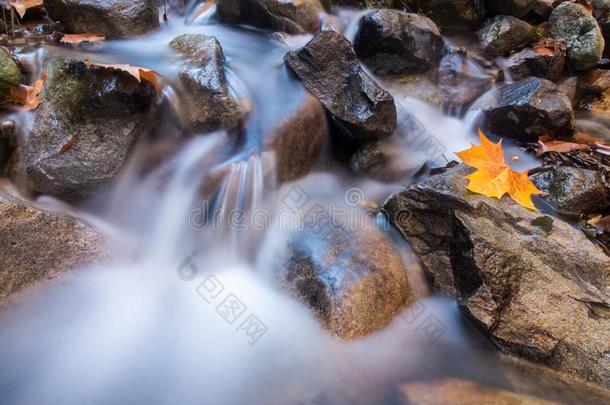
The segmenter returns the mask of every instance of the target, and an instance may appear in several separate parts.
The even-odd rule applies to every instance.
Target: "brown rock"
[[[310,94],[306,93],[302,104],[289,116],[283,119],[267,141],[269,145],[276,155],[276,175],[279,182],[293,181],[307,175],[316,162],[322,149],[323,142],[326,138],[327,130],[326,112],[318,100]]]
[[[531,223],[542,215],[528,210],[507,199],[497,200],[467,192],[465,177],[471,170],[460,166],[390,198],[383,207],[420,257],[435,286],[443,293],[456,296],[463,312],[503,351],[598,384],[610,385],[610,259],[580,231],[556,218],[548,234]]]
[[[67,272],[85,265],[99,262],[108,257],[107,245],[104,239],[93,227],[78,219],[44,210],[36,207],[30,203],[16,198],[0,188],[0,261],[0,305],[10,297],[49,279],[55,278]]]
[[[411,298],[411,294],[406,271],[390,240],[370,224],[352,229],[330,225],[324,221],[325,215],[321,212],[308,232],[296,234],[288,244],[288,256],[280,266],[280,279],[286,290],[309,307],[327,330],[331,333],[343,339],[351,339],[363,336],[386,326]]]

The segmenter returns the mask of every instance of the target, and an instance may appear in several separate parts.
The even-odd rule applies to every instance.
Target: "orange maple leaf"
[[[105,40],[105,36],[96,34],[64,34],[61,39],[60,42],[68,44],[79,44],[83,42],[99,42]]]
[[[11,88],[10,91],[10,100],[14,102],[23,105],[24,110],[32,110],[38,107],[42,101],[40,96],[46,77],[46,71],[43,71],[40,78],[31,86],[20,84]]]
[[[531,210],[536,209],[530,196],[542,194],[529,179],[527,172],[517,172],[511,169],[505,161],[502,149],[502,139],[496,144],[490,141],[481,130],[479,130],[480,146],[473,145],[470,149],[457,153],[461,160],[466,164],[479,170],[466,177],[469,181],[468,190],[489,197],[501,199],[506,193],[519,204]]]
[[[9,3],[15,10],[22,19],[25,16],[27,9],[43,5],[43,0],[9,0]]]

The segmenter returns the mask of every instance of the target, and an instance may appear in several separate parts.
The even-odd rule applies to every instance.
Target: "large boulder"
[[[244,107],[236,100],[230,94],[225,74],[225,58],[221,45],[215,37],[202,34],[184,34],[171,41],[170,47],[183,58],[180,65],[178,75],[181,84],[186,95],[182,113],[188,127],[193,128],[201,128],[205,130],[228,129],[234,129],[240,125],[245,114]]]
[[[455,296],[462,310],[489,339],[503,351],[590,381],[610,386],[610,258],[579,230],[558,219],[541,219],[542,215],[518,205],[507,197],[499,200],[471,193],[466,190],[466,176],[473,170],[459,166],[393,196],[384,204],[385,211],[418,255],[437,289],[446,294]]]
[[[218,16],[223,21],[232,24],[242,24],[255,26],[261,28],[282,31],[292,34],[298,34],[315,31],[319,24],[319,14],[323,13],[324,9],[319,0],[218,0],[217,5]]]
[[[444,45],[444,41],[436,24],[428,18],[412,13],[384,9],[367,14],[361,20],[358,32],[356,36],[354,48],[359,58],[377,74],[423,73],[437,66],[442,56]]]
[[[490,100],[481,100],[483,119],[482,127],[492,133],[522,141],[536,141],[540,135],[546,134],[555,138],[569,139],[573,136],[575,129],[575,119],[570,100],[566,95],[560,92],[555,84],[545,79],[533,77],[501,86],[490,95]]]
[[[4,48],[0,47],[0,105],[10,101],[11,88],[21,83],[22,79],[22,75],[18,66],[9,53]]]
[[[84,265],[96,263],[108,258],[108,246],[105,240],[93,227],[79,219],[41,209],[28,202],[18,199],[0,188],[0,258],[0,305],[10,297],[42,282]]]
[[[520,18],[525,16],[534,6],[537,0],[486,0],[488,6],[490,10],[497,14],[504,15],[509,15],[514,16]]]
[[[285,57],[286,66],[303,82],[305,87],[321,101],[341,131],[348,137],[361,142],[383,138],[392,135],[397,125],[396,110],[393,97],[379,86],[362,68],[350,43],[342,34],[332,31],[323,31],[315,37],[300,50],[288,52]]]
[[[101,34],[111,39],[130,37],[145,34],[159,28],[159,14],[155,0],[44,0],[44,6],[52,20],[60,21],[68,29],[74,33],[90,33]]]
[[[479,37],[481,48],[488,54],[494,56],[506,56],[522,48],[536,40],[537,36],[534,27],[526,22],[512,16],[497,16],[486,22],[479,32]]]
[[[577,218],[582,214],[593,214],[605,212],[610,206],[610,191],[605,184],[602,177],[597,171],[568,167],[557,167],[535,176],[535,184],[542,191],[549,194],[545,199],[560,213]]]
[[[336,225],[330,213],[316,211],[312,216],[311,223],[305,223],[306,232],[295,232],[287,244],[286,258],[279,265],[279,275],[281,284],[286,291],[309,307],[325,328],[332,334],[344,339],[351,339],[363,336],[387,326],[412,297],[406,271],[391,241],[364,218],[356,224]]]
[[[485,19],[487,15],[487,8],[484,0],[428,0],[424,1],[416,0],[406,0],[401,3],[408,5],[411,9],[422,13],[430,18],[443,29],[473,30],[478,28]]]
[[[599,25],[596,20],[582,5],[570,2],[565,2],[556,7],[553,11],[549,19],[549,33],[554,39],[565,41],[567,48],[567,56],[574,68],[578,70],[585,70],[596,66],[602,58],[605,42]]]
[[[122,70],[88,64],[83,60],[58,57],[47,63],[47,77],[42,92],[42,103],[34,112],[31,132],[18,137],[16,148],[11,159],[10,175],[16,183],[34,192],[52,195],[70,201],[82,199],[105,187],[119,174],[129,155],[130,150],[141,134],[145,134],[154,123],[152,117],[157,94],[153,85],[144,80],[139,81],[130,74]]]

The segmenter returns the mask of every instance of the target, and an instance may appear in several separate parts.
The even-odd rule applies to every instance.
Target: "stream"
[[[70,50],[49,46],[20,55],[36,75],[47,52],[77,53],[100,63],[130,64],[156,70],[163,78],[163,112],[152,136],[139,140],[125,169],[110,190],[72,209],[50,197],[39,197],[38,204],[53,210],[68,211],[90,221],[105,232],[119,257],[111,264],[86,268],[48,283],[0,313],[0,403],[15,405],[57,404],[401,404],[403,384],[450,378],[466,378],[487,386],[561,400],[578,395],[569,388],[509,362],[463,317],[454,301],[430,293],[419,263],[397,231],[379,213],[364,224],[382,229],[398,247],[413,287],[422,298],[396,316],[387,328],[360,339],[344,342],[327,334],[307,308],[281,291],[272,270],[291,235],[302,230],[307,208],[318,204],[341,211],[349,223],[361,221],[361,216],[349,214],[363,204],[377,203],[415,181],[423,164],[432,161],[442,167],[476,138],[477,111],[453,115],[401,92],[400,86],[386,86],[396,100],[400,125],[407,125],[401,114],[412,114],[427,130],[419,142],[392,145],[393,166],[402,176],[389,182],[370,181],[348,172],[333,156],[333,143],[327,139],[313,171],[301,180],[281,183],[273,176],[276,158],[266,139],[278,124],[297,110],[307,95],[301,83],[289,74],[282,59],[288,50],[301,48],[312,36],[308,35],[279,37],[257,29],[229,27],[215,20],[213,7],[203,13],[193,6],[185,18],[173,14],[158,32],[131,40],[110,41]],[[250,113],[241,135],[187,133],[183,128],[175,57],[167,46],[172,39],[183,33],[203,33],[218,38],[227,59],[227,77],[233,96],[249,104]],[[508,145],[508,156],[518,155],[512,165],[521,170],[533,167],[536,161],[515,146]],[[224,173],[214,197],[203,196],[201,190],[220,172]],[[359,13],[342,12],[346,36],[358,21]],[[152,154],[170,149],[171,157],[154,166],[150,163]],[[18,113],[12,118],[27,124],[29,113]],[[306,200],[294,210],[290,203],[300,199]]]

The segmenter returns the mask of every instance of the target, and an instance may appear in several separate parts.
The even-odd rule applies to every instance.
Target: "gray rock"
[[[513,80],[520,80],[528,77],[533,76],[553,81],[558,80],[561,76],[563,72],[565,64],[565,49],[560,47],[551,55],[541,53],[531,48],[527,48],[511,56],[507,61],[507,68]]]
[[[56,58],[47,63],[47,77],[42,92],[42,103],[34,112],[33,126],[29,134],[18,138],[9,173],[15,182],[34,192],[52,195],[70,201],[82,199],[107,186],[120,172],[128,157],[131,148],[139,137],[153,125],[152,116],[157,95],[154,86],[144,80],[140,82],[124,71],[86,64],[83,60]]]
[[[407,0],[402,1],[413,10],[422,13],[431,19],[443,29],[473,30],[478,28],[485,19],[487,15],[487,8],[484,0],[428,0],[424,1],[416,0]]]
[[[279,31],[284,31],[291,34],[298,34],[315,31],[319,24],[319,14],[325,12],[319,0],[218,0],[217,7],[219,18],[223,21],[232,24],[242,24]]]
[[[221,45],[215,37],[202,34],[185,34],[175,38],[169,46],[183,58],[178,74],[180,82],[186,94],[186,99],[182,106],[187,126],[191,128],[200,128],[211,131],[221,128],[226,129],[234,129],[240,125],[246,112],[242,106],[230,94],[225,75],[225,58]]]
[[[602,56],[605,45],[604,39],[599,25],[593,16],[581,5],[569,2],[561,4],[554,9],[549,19],[549,32],[552,37],[557,40],[562,40],[566,43],[567,49],[567,56],[574,68],[578,70],[586,70],[598,64]]]
[[[10,101],[10,91],[13,86],[20,84],[23,78],[18,66],[9,53],[4,48],[0,47],[0,105]]]
[[[351,339],[363,336],[387,326],[412,297],[405,269],[390,240],[374,228],[372,223],[359,222],[359,226],[340,227],[324,223],[324,216],[320,216],[309,231],[296,233],[288,244],[287,259],[280,264],[279,275],[284,289],[308,306],[327,330],[340,338]]]
[[[549,194],[546,200],[560,213],[578,218],[582,214],[594,214],[601,213],[610,208],[610,191],[606,186],[601,176],[597,171],[568,167],[557,167],[552,170],[542,173],[534,177],[535,184],[542,191]]]
[[[497,14],[514,16],[520,18],[525,16],[534,6],[537,0],[486,0],[488,6],[490,10]]]
[[[359,29],[356,36],[354,48],[359,58],[377,74],[423,73],[437,66],[442,56],[444,45],[444,41],[436,24],[431,20],[420,15],[393,10],[383,9],[366,15],[361,19]]]
[[[494,56],[505,56],[518,50],[535,41],[537,38],[534,27],[526,22],[512,16],[508,16],[500,15],[488,20],[484,25],[479,32],[479,39],[481,48],[488,54]]]
[[[392,96],[378,85],[362,68],[348,40],[338,32],[325,31],[320,33],[301,49],[287,53],[285,57],[286,64],[301,80],[306,88],[317,97],[330,113],[333,119],[344,135],[362,142],[378,139],[392,135],[397,125],[396,110]]]
[[[91,226],[78,219],[44,210],[36,207],[28,202],[15,198],[0,188],[0,258],[0,305],[5,303],[7,299],[46,280],[58,277],[62,274],[88,264],[97,263],[108,258],[108,245],[102,236]]]
[[[548,234],[531,223],[540,217],[540,213],[527,210],[506,197],[502,201],[467,192],[465,178],[472,170],[459,166],[391,197],[384,205],[385,211],[418,255],[438,290],[456,297],[462,310],[484,334],[503,351],[592,382],[610,386],[610,268],[610,259],[579,230],[556,218]]]
[[[540,135],[545,134],[562,139],[569,139],[573,136],[575,128],[575,119],[570,100],[558,90],[557,86],[548,80],[533,77],[501,86],[492,95],[493,100],[482,107],[483,117],[483,128],[492,133],[522,141],[536,141]]]
[[[44,6],[52,20],[59,21],[68,29],[74,33],[89,33],[102,34],[111,39],[131,37],[148,33],[159,28],[159,14],[155,0],[44,0]]]

